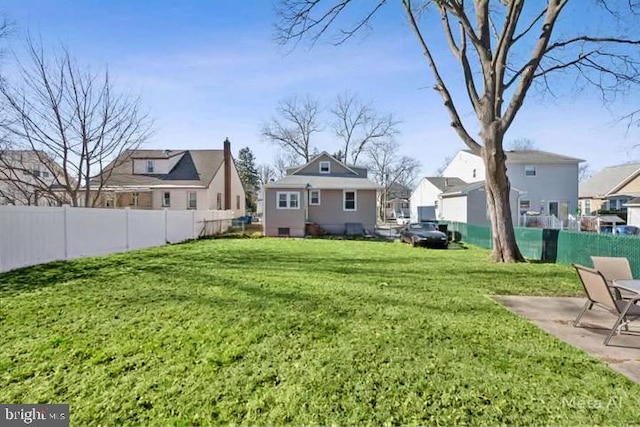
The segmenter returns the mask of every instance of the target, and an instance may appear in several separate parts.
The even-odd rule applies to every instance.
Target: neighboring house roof
[[[288,175],[277,181],[266,185],[265,188],[306,188],[308,183],[312,189],[371,189],[381,189],[382,187],[366,178],[355,177],[335,176]]]
[[[485,187],[485,181],[480,181],[471,183],[468,184],[464,183],[464,184],[452,187],[449,187],[446,191],[441,194],[442,197],[455,197],[459,196],[466,195],[471,192]],[[515,191],[521,194],[521,190],[511,186],[511,191]]]
[[[626,203],[626,207],[627,206],[637,207],[636,206],[640,207],[640,197],[638,197],[631,200],[630,200]]]
[[[105,171],[107,181],[105,185],[109,187],[136,187],[140,186],[149,187],[208,187],[211,181],[224,162],[224,150],[136,150],[132,152],[128,150],[121,155],[118,159],[105,168],[110,171],[112,165],[117,164],[109,177]],[[167,174],[134,174],[132,170],[131,159],[165,159],[178,156],[182,156]]]
[[[426,177],[423,178],[429,182],[441,191],[444,191],[454,187],[460,187],[466,185],[467,183],[461,179],[457,177]]]
[[[640,163],[628,163],[630,164],[619,165],[606,167],[589,178],[579,185],[579,198],[602,198],[613,193],[623,185],[627,183],[632,179],[640,175]]]
[[[505,150],[506,158],[507,163],[530,164],[543,164],[566,163],[577,163],[584,162],[584,160],[572,157],[549,152],[538,150]],[[479,156],[470,150],[464,150],[465,152]]]
[[[455,197],[468,194],[468,193],[477,189],[485,187],[485,181],[479,181],[472,183],[468,184],[463,182],[462,184],[454,186],[449,187],[440,195],[443,197]]]

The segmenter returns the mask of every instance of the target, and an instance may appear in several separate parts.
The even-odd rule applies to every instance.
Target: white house
[[[438,196],[438,219],[475,224],[490,224],[486,201],[485,181],[481,181],[448,188]],[[510,199],[511,211],[513,212],[517,209],[519,190],[511,187]],[[514,226],[517,226],[518,220],[517,216],[513,216],[513,220]]]
[[[578,166],[583,160],[567,156],[536,150],[506,151],[506,160],[507,174],[512,188],[518,190],[516,207],[512,211],[514,218],[525,212],[536,212],[546,215],[552,215],[563,221],[567,220],[569,215],[576,211],[578,207]],[[468,182],[476,182],[485,180],[485,168],[481,157],[466,150],[458,152],[444,171],[443,175],[457,177]]]
[[[437,208],[439,195],[448,189],[454,187],[459,187],[467,183],[456,177],[424,177],[418,184],[410,196],[410,216],[412,222],[417,222],[425,220],[434,219],[438,217]]]
[[[627,208],[627,224],[636,226],[640,227],[640,196],[639,198],[635,198],[631,200],[625,205]]]

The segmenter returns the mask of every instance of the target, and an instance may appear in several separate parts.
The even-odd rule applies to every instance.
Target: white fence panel
[[[36,209],[26,206],[0,206],[0,272],[36,264],[65,259],[64,213],[61,208],[43,207]]]
[[[166,216],[167,225],[166,240],[170,243],[174,243],[197,238],[197,234],[194,234],[194,225],[195,211],[176,211],[166,210]]]
[[[62,207],[0,206],[0,272],[51,261],[101,255],[179,242],[198,238],[203,230],[207,231],[207,223],[215,223],[217,232],[227,231],[234,216],[234,211],[175,211],[167,210],[159,211],[124,209],[97,209]]]
[[[128,250],[159,246],[166,244],[166,230],[165,221],[166,215],[164,211],[154,211],[132,210],[126,210],[128,217]]]
[[[67,233],[67,258],[70,259],[88,256],[95,256],[118,252],[123,252],[127,250],[127,219],[125,210],[107,209],[65,208],[67,215],[66,223]]]

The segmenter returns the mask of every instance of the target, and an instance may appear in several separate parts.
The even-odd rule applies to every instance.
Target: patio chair
[[[609,285],[603,275],[597,270],[576,264],[573,264],[585,291],[587,300],[583,308],[575,320],[573,324],[577,328],[583,315],[595,305],[605,309],[617,316],[616,320],[604,342],[606,346],[614,334],[623,326],[628,332],[628,324],[632,321],[640,317],[640,306],[636,305],[640,298],[640,294],[635,294],[635,297],[623,300],[617,299],[612,295],[611,290],[617,288],[615,285]]]
[[[614,257],[590,256],[595,270],[598,270],[604,277],[609,285],[610,287],[612,285],[614,280],[626,279],[633,279],[631,268],[628,259],[624,257]],[[617,299],[623,298],[624,299],[633,298],[634,294],[623,290],[615,289]]]

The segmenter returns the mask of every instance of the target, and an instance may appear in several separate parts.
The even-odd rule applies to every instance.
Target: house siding
[[[637,176],[629,182],[619,189],[615,191],[616,194],[635,193],[640,193],[640,176]]]
[[[560,212],[559,219],[566,219],[568,214],[573,214],[578,206],[578,163],[571,164],[533,164],[536,169],[536,176],[525,176],[525,164],[507,164],[507,173],[512,187],[521,191],[520,199],[530,201],[530,210],[549,214],[549,202],[560,202],[564,201],[568,203],[568,212],[564,213]],[[519,216],[519,210],[511,211]]]
[[[467,198],[465,194],[457,197],[446,197],[441,199],[438,219],[450,221],[462,222],[467,223]]]
[[[475,190],[470,192],[467,196],[467,222],[474,224],[489,224],[490,222],[487,216],[486,193],[485,191]]]
[[[417,222],[420,220],[419,209],[421,207],[435,207],[437,204],[438,197],[441,192],[441,190],[435,186],[429,181],[427,179],[423,179],[418,185],[410,197],[410,216],[412,222]],[[436,214],[437,216],[437,209]]]
[[[321,205],[317,206],[313,205],[309,206],[309,220],[316,223],[327,232],[333,234],[345,234],[345,223],[361,223],[369,233],[373,233],[376,225],[376,190],[356,190],[357,211],[344,211],[343,206],[343,190],[321,190]]]
[[[627,208],[627,224],[636,226],[640,227],[640,207],[634,206]]]
[[[153,208],[156,209],[183,210],[187,210],[187,193],[193,191],[197,192],[197,210],[206,210],[208,205],[208,193],[206,189],[199,189],[168,188],[164,189],[153,189]],[[164,192],[170,192],[171,205],[167,207],[162,206],[162,200]]]
[[[322,155],[296,173],[296,175],[325,175],[329,176],[341,174],[349,174],[353,175],[353,172],[348,169],[341,164],[337,162],[330,157],[326,155]],[[319,162],[330,161],[330,174],[320,174],[319,169]]]
[[[485,169],[483,161],[481,157],[472,154],[465,151],[459,151],[454,157],[444,170],[441,176],[452,177],[457,177],[468,183],[471,183],[485,180]],[[473,176],[473,170],[476,169],[476,177]]]
[[[289,228],[289,235],[292,237],[304,237],[305,233],[305,198],[304,191],[298,188],[269,188],[265,190],[264,205],[264,234],[267,236],[279,236],[278,228]],[[287,192],[300,192],[299,209],[277,209],[277,192]]]

